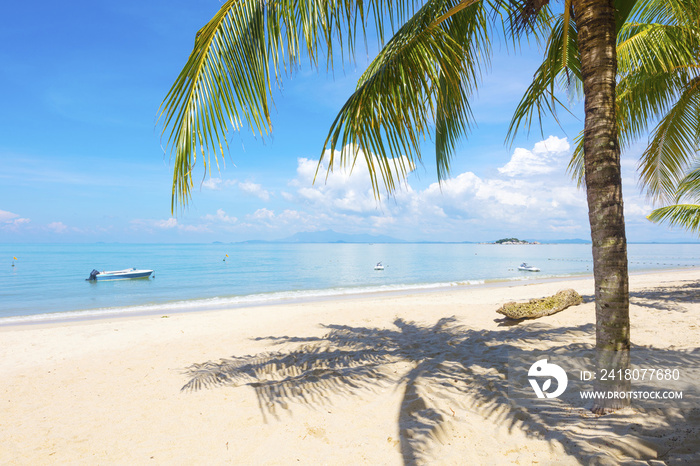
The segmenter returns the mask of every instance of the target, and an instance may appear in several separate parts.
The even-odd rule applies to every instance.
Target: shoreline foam
[[[574,280],[591,278],[592,274],[588,272],[561,275],[513,277],[500,279],[466,280],[449,282],[384,285],[321,289],[294,290],[224,297],[198,298],[164,303],[66,311],[54,313],[43,313],[0,317],[0,328],[19,325],[46,324],[87,320],[95,320],[127,317],[131,316],[136,317],[195,312],[204,312],[227,309],[231,310],[249,307],[272,306],[343,299],[351,299],[375,296],[379,297],[401,294],[427,293],[453,289],[457,287],[487,287],[510,286],[520,284],[533,284],[564,280]],[[690,269],[663,269],[632,271],[629,275],[664,273]]]
[[[40,325],[21,325],[0,327],[0,464],[170,464],[179,463],[290,464],[404,464],[408,463],[475,464],[537,463],[542,464],[617,464],[639,460],[700,461],[700,410],[652,412],[633,410],[599,418],[557,402],[541,408],[511,404],[504,396],[503,362],[509,349],[550,351],[571,346],[591,346],[595,340],[592,278],[451,288],[436,291],[241,308],[234,313],[225,310],[68,322]],[[679,271],[630,275],[632,340],[637,348],[653,347],[675,361],[698,353],[697,333],[700,328],[700,271]],[[548,317],[510,327],[498,326],[497,305],[552,294],[562,288],[574,288],[588,299],[585,303]],[[277,365],[249,380],[238,379],[192,391],[180,391],[193,378],[189,370],[196,365],[262,360],[272,357]],[[338,354],[339,367],[313,368]]]

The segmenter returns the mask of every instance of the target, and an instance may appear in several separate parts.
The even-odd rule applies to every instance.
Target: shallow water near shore
[[[0,244],[0,323],[28,322],[67,317],[78,318],[108,314],[176,312],[180,310],[203,310],[384,291],[407,291],[452,286],[467,286],[495,281],[526,280],[592,274],[591,245],[585,244],[500,245],[482,244],[300,244],[269,243],[261,244]],[[630,271],[637,271],[700,266],[700,244],[630,244],[629,249]],[[85,280],[93,268],[100,270],[118,270],[130,267],[153,269],[155,278],[94,283]],[[541,268],[539,273],[521,272],[517,268],[523,261]],[[374,265],[381,260],[385,270],[375,272]]]

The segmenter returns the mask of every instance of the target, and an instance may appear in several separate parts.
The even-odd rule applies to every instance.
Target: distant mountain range
[[[280,240],[278,242],[291,243],[403,243],[406,241],[383,235],[357,234],[351,234],[339,233],[332,230],[325,230],[313,232],[300,232]]]
[[[300,232],[285,238],[273,241],[265,241],[259,240],[245,241],[245,243],[406,243],[406,241],[383,235],[357,234],[351,234],[339,233],[332,230],[322,230],[324,231],[306,232]]]
[[[299,232],[285,238],[271,241],[259,240],[254,240],[244,241],[244,243],[410,243],[407,241],[384,235],[358,234],[351,234],[341,233],[331,230],[322,230],[324,231],[306,232]],[[585,244],[590,243],[590,240],[576,239],[564,239],[562,240],[526,240],[532,242],[536,241],[543,244]],[[431,241],[418,241],[414,243],[449,243],[451,242]],[[462,243],[477,243],[475,242],[463,241]]]

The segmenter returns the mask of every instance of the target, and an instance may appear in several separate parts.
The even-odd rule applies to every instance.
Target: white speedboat
[[[153,271],[154,270],[141,270],[135,268],[129,269],[115,271],[104,271],[100,272],[94,269],[90,274],[88,281],[118,280],[144,278],[149,278]]]
[[[534,272],[538,272],[541,270],[540,269],[534,266],[529,265],[526,263],[522,263],[518,268],[518,270],[525,271]]]
[[[384,270],[384,267],[382,263],[380,262],[375,265],[374,270]]]

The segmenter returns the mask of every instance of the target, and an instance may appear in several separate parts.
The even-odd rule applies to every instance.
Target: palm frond
[[[623,149],[629,147],[642,136],[648,134],[650,123],[664,117],[677,102],[679,93],[688,85],[689,74],[687,69],[678,69],[671,72],[653,75],[637,74],[631,74],[621,78],[617,86],[616,111],[620,144]],[[577,182],[580,187],[584,185],[583,148],[582,144],[577,144],[568,167],[568,171]],[[684,168],[679,173],[676,169],[676,178],[681,178]],[[579,134],[577,141],[581,140],[583,134]],[[644,180],[640,184],[645,185]]]
[[[700,234],[700,205],[684,204],[677,204],[655,209],[647,218],[651,221],[657,223],[665,223],[671,226],[681,227],[695,234]]]
[[[577,183],[577,187],[581,188],[585,186],[585,172],[583,144],[583,129],[575,139],[575,147],[570,161],[567,167],[567,171]]]
[[[653,131],[652,138],[648,147],[642,155],[640,162],[640,182],[647,190],[649,196],[655,200],[669,201],[674,197],[679,183],[694,160],[700,144],[700,76],[690,81],[676,103]]]
[[[482,13],[472,21],[460,20],[450,21],[448,28],[448,35],[458,41],[463,40],[459,45],[468,55],[462,59],[472,66],[466,69],[469,74],[467,81],[453,84],[444,74],[440,75],[437,97],[435,121],[435,143],[438,180],[443,180],[447,178],[450,171],[450,162],[458,141],[470,131],[473,118],[469,102],[472,91],[468,84],[478,82],[481,78],[482,69],[479,59],[485,60],[484,66],[488,64],[488,58],[491,52],[486,17]],[[478,10],[467,14],[478,14]],[[471,42],[477,47],[469,47]],[[464,81],[460,75],[460,81]]]
[[[697,9],[697,0],[653,0],[655,1],[637,2],[633,10],[629,16],[628,22],[635,23],[655,23],[671,25],[676,24],[682,24],[691,25],[696,22],[700,14],[700,10]]]
[[[666,116],[677,101],[679,95],[688,83],[688,75],[687,70],[675,70],[671,72],[648,75],[640,73],[632,74],[622,77],[617,85],[616,113],[620,135],[620,142],[623,147],[628,147],[639,138],[648,134],[650,124]]]
[[[692,65],[697,62],[697,54],[700,49],[700,36],[698,29],[682,24],[671,25],[656,23],[647,24],[629,23],[623,27],[618,36],[618,66],[620,78],[617,88],[617,109],[621,143],[626,146],[647,132],[649,122],[656,121],[668,112],[670,108],[693,76]]]
[[[218,166],[218,155],[224,157],[228,133],[246,127],[263,137],[272,131],[271,113],[273,84],[279,86],[283,75],[296,69],[305,56],[315,66],[322,54],[326,54],[328,67],[332,66],[333,48],[339,46],[341,56],[347,51],[349,57],[353,56],[357,36],[365,34],[367,23],[374,22],[380,38],[388,22],[403,22],[412,14],[414,1],[371,0],[364,2],[352,2],[344,0],[320,0],[264,2],[256,0],[227,0],[210,22],[197,33],[193,49],[183,69],[161,104],[159,121],[163,126],[163,136],[167,135],[167,145],[174,153],[174,171],[171,209],[179,202],[184,205],[189,200],[194,166],[198,155],[202,158],[206,176],[209,157],[213,154]]]
[[[697,57],[700,50],[700,33],[696,0],[670,0],[665,1],[637,2],[627,19],[618,32],[617,43],[619,81],[617,85],[616,116],[618,124],[620,144],[624,149],[649,132],[649,123],[665,118],[693,78],[698,75],[697,66]],[[578,143],[571,160],[568,169],[580,187],[584,184],[583,153],[582,145]],[[676,170],[676,179],[682,177],[683,170]],[[645,187],[646,181],[642,180],[641,184]]]
[[[569,82],[571,74],[575,80],[582,81],[580,63],[575,25],[568,15],[561,15],[552,26],[551,35],[546,48],[543,62],[537,70],[529,87],[516,108],[507,133],[507,140],[513,141],[519,129],[524,126],[529,130],[536,118],[540,128],[542,127],[542,118],[551,114],[558,122],[557,113],[557,106],[568,110],[565,104],[556,97],[558,79],[564,75]],[[568,25],[565,23],[568,17]]]
[[[537,19],[543,10],[545,10],[549,3],[549,0],[502,0],[502,3],[509,6],[512,12],[509,19],[510,27],[510,33],[515,37],[519,37],[528,32],[537,30]],[[567,6],[570,2],[567,0]]]
[[[676,202],[679,202],[683,199],[691,199],[695,202],[700,202],[700,166],[698,166],[696,161],[696,168],[690,171],[679,184],[675,197]]]
[[[700,137],[700,122],[697,114],[700,96],[698,87],[700,47],[700,11],[695,0],[649,1],[635,8],[630,21],[623,27],[618,37],[618,61],[621,78],[618,86],[617,109],[621,143],[627,145],[647,133],[650,122],[660,121],[653,131],[649,144],[640,161],[640,184],[653,201],[672,202],[677,187],[694,159]]]
[[[476,88],[482,66],[489,51],[488,38],[484,33],[487,20],[486,7],[481,1],[475,0],[467,6],[457,0],[435,0],[426,3],[416,14],[401,27],[370,65],[359,81],[357,89],[345,104],[332,124],[323,148],[330,156],[328,167],[332,171],[337,157],[341,166],[353,165],[360,152],[365,155],[375,193],[378,197],[380,180],[390,193],[395,189],[397,179],[403,179],[416,163],[421,161],[421,143],[430,132],[433,124],[437,125],[439,154],[438,171],[442,177],[449,166],[449,156],[456,140],[469,128],[471,115],[468,102],[470,91]],[[456,7],[461,7],[457,13],[447,14]]]
[[[624,76],[630,73],[652,75],[670,72],[697,60],[696,53],[700,45],[700,37],[695,29],[682,24],[669,25],[656,23],[626,23],[618,34],[617,43],[618,71]]]

